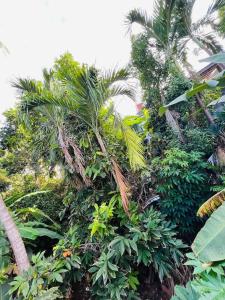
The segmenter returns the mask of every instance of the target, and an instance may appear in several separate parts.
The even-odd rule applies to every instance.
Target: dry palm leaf
[[[225,189],[223,189],[223,190],[219,192],[210,198],[204,203],[203,204],[199,209],[197,213],[198,216],[202,217],[210,213],[211,213],[222,204],[225,200]]]
[[[117,162],[113,159],[112,158],[113,170],[113,175],[119,188],[120,193],[123,207],[125,212],[129,215],[129,203],[128,194],[129,186],[125,179]]]

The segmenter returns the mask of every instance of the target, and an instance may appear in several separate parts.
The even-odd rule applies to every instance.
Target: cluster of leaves
[[[209,181],[206,171],[208,167],[207,164],[202,157],[202,153],[191,151],[189,153],[178,148],[172,148],[169,150],[165,151],[165,155],[163,159],[159,158],[155,158],[152,165],[153,167],[153,172],[156,172],[156,178],[157,192],[161,195],[160,208],[168,217],[171,220],[179,226],[179,231],[183,234],[196,233],[199,225],[199,220],[196,216],[197,209],[204,200],[209,196],[210,192],[208,183]]]
[[[150,209],[143,213],[137,213],[137,207],[134,206],[133,214],[130,220],[124,222],[125,214],[122,218],[120,227],[113,226],[107,223],[116,219],[118,209],[113,211],[111,207],[115,205],[112,199],[108,206],[104,204],[94,212],[94,220],[90,227],[93,241],[99,243],[100,251],[101,255],[97,259],[93,266],[89,271],[93,274],[92,279],[93,283],[92,292],[96,299],[134,299],[138,294],[136,293],[139,283],[137,269],[142,265],[147,267],[152,266],[161,281],[170,275],[174,267],[178,267],[181,261],[184,244],[179,240],[175,236],[174,226],[167,222],[161,214],[154,209]],[[103,226],[96,226],[96,219],[101,220]]]
[[[225,262],[223,261],[212,263],[204,263],[195,257],[193,253],[187,254],[188,259],[185,264],[193,267],[193,273],[194,279],[187,283],[186,287],[178,286],[175,287],[175,296],[172,297],[173,300],[180,300],[182,299],[187,300],[191,299],[195,300],[212,299],[223,299],[225,296],[225,276],[224,272]]]

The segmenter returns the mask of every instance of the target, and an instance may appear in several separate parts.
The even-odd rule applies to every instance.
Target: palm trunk
[[[8,238],[13,251],[13,252],[18,269],[20,275],[23,271],[27,271],[30,266],[29,260],[28,257],[23,241],[17,228],[1,196],[0,197],[0,220],[5,230],[6,234]]]
[[[199,92],[196,96],[196,100],[199,106],[203,111],[208,121],[211,125],[215,125],[214,119],[213,118],[210,112],[205,106],[200,93]]]

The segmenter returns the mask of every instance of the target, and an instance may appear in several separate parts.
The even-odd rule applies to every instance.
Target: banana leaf
[[[225,259],[225,242],[224,244],[225,238],[225,203],[223,203],[210,217],[207,221],[204,226],[197,235],[191,247],[194,253],[199,260],[203,262],[211,262],[223,260]]]

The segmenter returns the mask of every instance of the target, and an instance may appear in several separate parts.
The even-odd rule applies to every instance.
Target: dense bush
[[[178,148],[172,148],[172,149],[165,151],[165,155],[163,159],[159,158],[155,158],[152,163],[153,169],[153,175],[155,178],[155,183],[157,186],[156,190],[160,195],[160,208],[173,223],[177,224],[179,232],[183,235],[196,233],[201,222],[196,215],[197,210],[202,202],[207,199],[210,193],[209,181],[209,177],[207,173],[207,169],[208,167],[200,152],[187,152]]]

